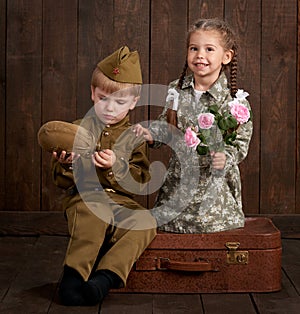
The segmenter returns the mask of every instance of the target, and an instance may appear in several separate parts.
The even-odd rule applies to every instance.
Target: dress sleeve
[[[155,119],[151,124],[150,123],[149,130],[154,140],[154,142],[151,146],[151,147],[158,148],[163,144],[170,142],[170,141],[172,137],[172,131],[170,130],[170,126],[168,122],[167,121],[167,110],[173,108],[173,99],[167,96],[165,104],[161,113],[158,117],[156,121]],[[170,91],[174,90],[177,85],[178,80],[175,81],[170,83],[168,87],[168,96],[170,93]]]
[[[253,129],[253,122],[251,118],[248,122],[240,125],[237,130],[237,136],[235,142],[238,146],[236,147],[229,145],[225,145],[225,152],[227,159],[225,169],[226,170],[234,164],[238,164],[243,160],[245,159],[248,153],[250,141],[252,137]],[[243,104],[247,106],[250,111],[251,109],[250,105],[247,100],[244,100]]]

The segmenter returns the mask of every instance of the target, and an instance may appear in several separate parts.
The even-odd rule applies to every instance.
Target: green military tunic
[[[159,192],[155,206],[152,211],[157,220],[160,229],[164,231],[183,233],[205,233],[221,231],[244,226],[244,216],[242,208],[241,181],[238,164],[246,157],[252,133],[252,120],[240,125],[235,143],[239,145],[239,149],[229,145],[225,145],[226,162],[225,169],[219,173],[212,171],[210,155],[199,155],[193,148],[188,148],[184,140],[184,133],[187,128],[196,125],[198,114],[209,112],[210,105],[217,105],[219,112],[229,111],[228,103],[232,100],[224,72],[212,87],[207,91],[199,95],[194,89],[193,76],[187,76],[179,93],[177,116],[178,128],[176,138],[171,138],[170,126],[166,122],[166,112],[171,105],[169,100],[158,120],[153,122],[149,128],[155,141],[154,147],[158,147],[163,143],[170,143],[173,150],[165,180]],[[171,82],[168,88],[176,88],[178,81]],[[248,101],[244,98],[241,102],[250,109]]]
[[[81,121],[74,122],[85,128],[92,134],[95,142],[91,139],[91,149],[81,153],[81,157],[71,165],[60,164],[57,160],[52,159],[53,177],[55,184],[67,191],[63,202],[63,206],[67,216],[70,239],[65,259],[65,264],[75,269],[87,280],[93,270],[108,269],[117,274],[122,280],[125,286],[127,277],[134,263],[156,235],[156,222],[148,210],[144,209],[139,203],[134,200],[134,195],[142,192],[150,178],[146,143],[136,136],[132,131],[128,116],[118,123],[111,125],[103,125],[93,112]],[[91,159],[93,151],[102,149],[112,149],[118,158],[112,168],[106,169],[95,167]],[[76,152],[76,137],[73,148]]]

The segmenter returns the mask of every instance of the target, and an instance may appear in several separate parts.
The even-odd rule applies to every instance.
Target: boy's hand
[[[93,161],[96,166],[102,168],[107,169],[112,167],[116,160],[116,156],[114,152],[113,151],[109,149],[105,149],[98,152],[95,152],[92,156]]]
[[[133,130],[137,137],[138,136],[143,136],[145,140],[149,142],[149,144],[151,144],[153,143],[153,139],[148,129],[143,127],[142,125],[138,124],[136,124],[133,128]]]
[[[226,157],[225,153],[221,152],[213,152],[211,153],[212,159],[212,164],[213,168],[219,170],[223,170],[225,166],[226,162]]]
[[[69,164],[78,159],[80,155],[73,153],[75,152],[67,153],[67,152],[63,150],[59,155],[59,153],[55,151],[52,153],[53,157],[54,158],[60,162],[60,163],[65,164]]]

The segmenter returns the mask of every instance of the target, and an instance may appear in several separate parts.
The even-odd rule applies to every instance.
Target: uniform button
[[[115,243],[117,240],[115,237],[112,237],[111,242]]]
[[[108,136],[109,134],[109,132],[105,131],[104,134],[104,136]]]
[[[113,172],[111,170],[108,174],[108,176],[112,176],[113,174]]]

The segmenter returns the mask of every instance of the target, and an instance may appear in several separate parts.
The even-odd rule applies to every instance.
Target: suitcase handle
[[[180,271],[193,272],[197,272],[212,271],[213,269],[211,262],[205,261],[186,262],[169,260],[171,259],[168,258],[160,258],[160,265],[159,269],[161,270],[165,269],[170,270]]]

